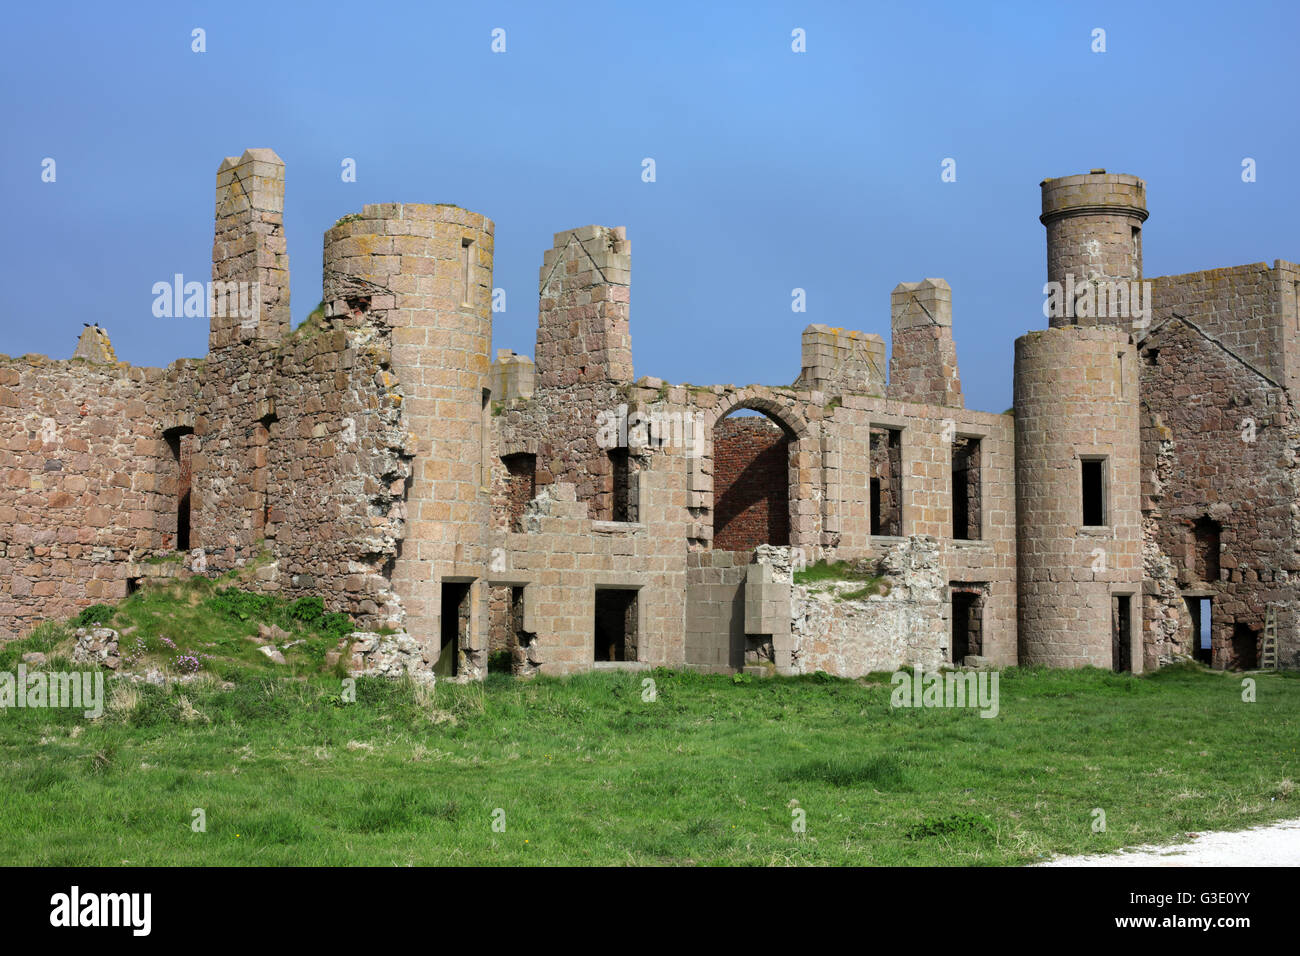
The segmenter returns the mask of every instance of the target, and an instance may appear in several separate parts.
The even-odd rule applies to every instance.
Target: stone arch
[[[815,428],[808,420],[798,401],[759,388],[747,388],[725,395],[715,408],[704,410],[702,417],[704,428],[703,454],[689,463],[688,495],[692,513],[691,545],[695,550],[714,547],[715,495],[715,464],[714,433],[718,424],[738,411],[747,410],[758,412],[780,428],[788,441],[786,491],[788,514],[788,540],[782,543],[810,549],[817,545],[820,534],[820,503],[814,499],[819,496],[821,449]]]
[[[743,390],[736,393],[731,402],[720,405],[717,409],[705,413],[706,440],[711,440],[710,436],[716,423],[738,411],[747,409],[759,412],[773,420],[795,440],[804,440],[812,437],[812,432],[806,420],[792,408],[767,395],[749,390]]]

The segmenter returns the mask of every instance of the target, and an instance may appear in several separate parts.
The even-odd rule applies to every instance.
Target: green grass
[[[1298,814],[1292,781],[1300,775],[1300,679],[1258,675],[1258,703],[1242,703],[1239,677],[1182,666],[1143,678],[1098,671],[1003,671],[999,717],[987,720],[968,710],[890,710],[888,679],[850,681],[818,676],[753,680],[661,670],[520,681],[495,673],[482,685],[439,684],[433,691],[398,682],[358,678],[355,703],[345,702],[341,683],[301,659],[294,677],[253,660],[243,669],[224,662],[235,688],[222,690],[217,680],[118,692],[104,718],[91,722],[72,711],[0,711],[0,859],[11,864],[74,865],[167,864],[1020,864],[1060,853],[1102,852],[1135,843],[1176,841],[1187,831],[1240,827]],[[176,612],[211,636],[222,622],[188,602]],[[49,626],[22,646],[57,646],[60,630]],[[1092,833],[1092,809],[1105,809],[1108,831]],[[206,833],[190,830],[195,807],[206,812]],[[655,680],[658,699],[643,701],[642,680]],[[797,813],[806,813],[806,831],[791,828]],[[129,615],[140,621],[149,601]]]
[[[845,561],[831,562],[819,561],[793,573],[794,584],[807,585],[819,583],[840,584],[847,582],[858,582],[861,586],[848,591],[825,588],[812,588],[814,593],[829,590],[835,590],[835,601],[866,599],[874,595],[887,596],[891,591],[890,585],[885,577]]]
[[[793,583],[801,585],[826,581],[873,581],[879,579],[873,573],[846,561],[827,562],[822,560],[793,572]]]

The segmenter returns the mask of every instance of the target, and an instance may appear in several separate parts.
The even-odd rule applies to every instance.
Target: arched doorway
[[[715,422],[712,434],[713,466],[713,550],[748,551],[762,544],[787,546],[791,544],[791,453],[797,439],[793,431],[778,419],[759,410],[737,407]]]

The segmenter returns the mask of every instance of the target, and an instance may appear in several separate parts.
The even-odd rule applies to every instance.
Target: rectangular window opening
[[[520,585],[491,585],[489,591],[489,643],[488,672],[512,673],[518,675],[529,673],[529,653],[535,635],[524,630],[524,616],[525,588]]]
[[[1082,482],[1082,505],[1083,525],[1089,527],[1103,527],[1107,525],[1106,509],[1105,468],[1106,460],[1102,458],[1085,458],[1081,460]]]
[[[527,505],[536,495],[536,455],[531,453],[518,453],[503,456],[502,460],[507,472],[507,514],[510,532],[523,532],[523,519]]]
[[[871,534],[883,536],[902,536],[902,493],[901,430],[882,426],[870,428],[869,458],[871,507]]]
[[[632,487],[633,475],[628,448],[611,448],[607,453],[610,466],[609,511],[609,520],[616,522],[629,522],[635,520]]]
[[[952,446],[952,496],[953,538],[963,540],[979,540],[981,536],[982,515],[980,458],[981,442],[979,438],[956,438]]]
[[[472,268],[471,261],[473,240],[469,238],[462,238],[463,291],[463,304],[468,306],[473,304],[472,288],[471,284]]]
[[[177,428],[164,433],[164,437],[176,462],[176,531],[174,542],[175,550],[185,552],[191,550],[192,498],[191,494],[192,482],[192,459],[197,440],[190,428]]]
[[[259,419],[252,429],[250,440],[253,461],[252,478],[253,490],[257,497],[253,515],[253,528],[255,536],[266,537],[274,537],[275,532],[272,521],[272,512],[270,491],[271,477],[269,465],[273,426],[277,420],[275,415],[269,414]]]
[[[1191,525],[1191,571],[1199,581],[1210,583],[1219,581],[1221,572],[1221,524],[1204,514]]]
[[[594,660],[600,662],[633,661],[638,660],[637,627],[637,609],[638,591],[634,589],[597,588],[595,594],[594,637]]]

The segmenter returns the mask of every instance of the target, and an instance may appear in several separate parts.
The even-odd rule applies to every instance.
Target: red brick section
[[[750,550],[761,544],[787,545],[789,541],[788,451],[790,440],[781,428],[765,417],[745,416],[723,419],[714,428],[714,549],[735,551]]]

